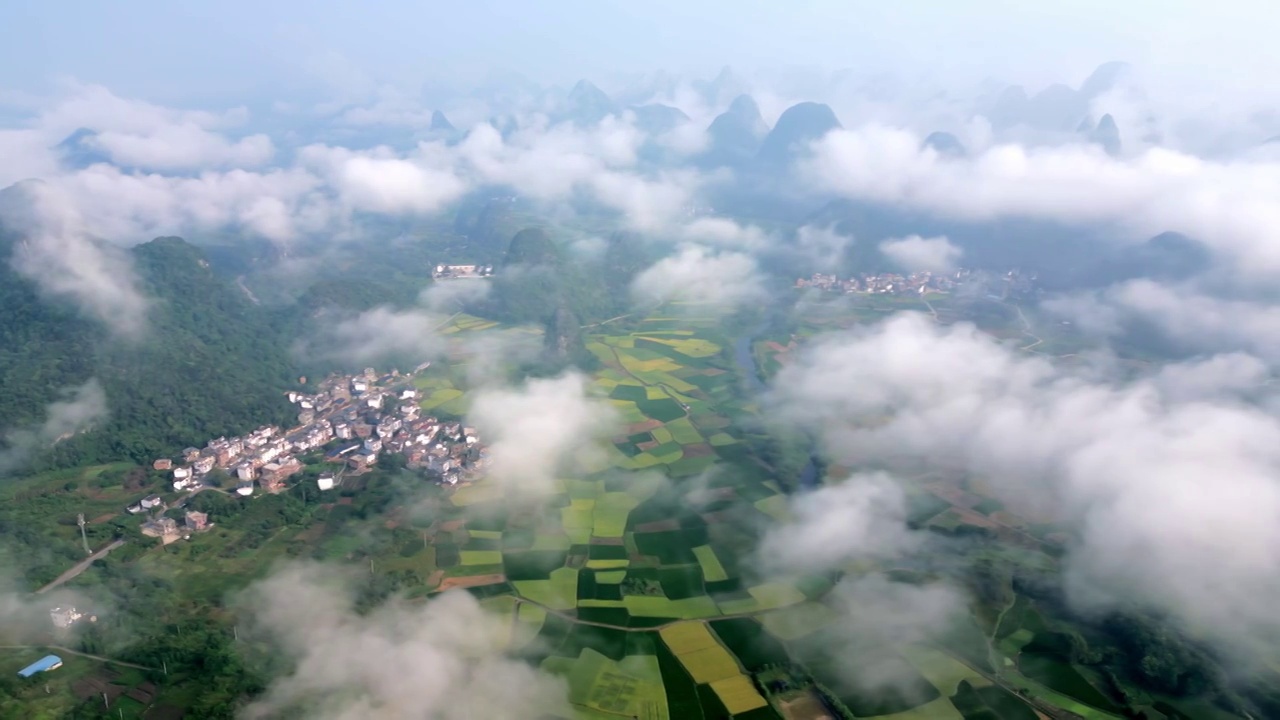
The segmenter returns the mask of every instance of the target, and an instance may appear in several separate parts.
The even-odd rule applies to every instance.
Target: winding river
[[[760,378],[760,373],[751,347],[768,324],[763,323],[750,333],[739,338],[734,345],[734,361],[746,378],[749,391],[757,396],[766,390],[766,385]],[[811,439],[811,450],[808,460],[801,470],[798,479],[798,487],[803,490],[815,489],[819,484],[815,443]]]

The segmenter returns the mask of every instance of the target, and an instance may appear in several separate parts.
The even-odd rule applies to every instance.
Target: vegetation
[[[59,302],[39,295],[33,284],[6,264],[0,265],[0,298],[7,310],[0,322],[0,405],[7,427],[35,426],[44,421],[45,406],[67,389],[97,377],[105,391],[109,415],[78,436],[63,439],[36,459],[37,468],[68,467],[125,459],[144,462],[219,435],[231,434],[289,418],[290,410],[280,391],[298,380],[282,334],[286,317],[256,307],[235,284],[213,272],[199,250],[178,238],[161,238],[135,247],[131,252],[141,286],[152,298],[145,337],[136,342],[112,338],[104,327],[84,319]]]

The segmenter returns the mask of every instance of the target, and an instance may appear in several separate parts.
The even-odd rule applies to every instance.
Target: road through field
[[[93,562],[105,556],[113,550],[123,545],[126,541],[120,538],[94,553],[79,563],[63,573],[50,583],[36,590],[36,594],[42,594],[61,585],[79,575],[91,566]]]

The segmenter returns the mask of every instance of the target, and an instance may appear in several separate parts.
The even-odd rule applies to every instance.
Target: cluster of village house
[[[864,274],[843,278],[830,274],[815,273],[809,278],[798,278],[795,282],[795,288],[812,288],[825,291],[849,293],[890,294],[924,294],[928,292],[949,292],[963,284],[980,285],[986,293],[996,299],[1001,299],[1013,292],[1023,292],[1031,290],[1036,277],[1013,269],[997,277],[984,272],[963,269],[948,273],[916,272],[905,276],[896,273]]]
[[[240,437],[211,439],[204,448],[186,448],[180,459],[158,458],[152,466],[157,470],[171,472],[174,491],[195,491],[208,487],[208,475],[218,468],[236,480],[235,493],[244,496],[252,495],[257,487],[272,494],[285,488],[289,478],[305,469],[299,455],[329,447],[325,461],[338,464],[338,470],[319,474],[319,490],[331,490],[345,473],[360,474],[376,464],[381,453],[403,454],[408,467],[429,470],[445,485],[458,485],[483,468],[487,455],[476,430],[456,422],[443,422],[434,417],[422,417],[411,377],[395,371],[381,376],[371,367],[359,375],[333,375],[320,382],[316,393],[289,392],[288,399],[298,407],[298,426],[288,430],[267,425]],[[181,531],[175,519],[159,515],[148,520],[141,529],[145,534],[172,539]],[[152,494],[127,510],[132,513],[147,513],[166,509],[162,497]],[[187,531],[202,531],[209,526],[204,513],[188,511],[183,521]],[[429,362],[415,369],[415,374],[429,366]]]
[[[484,278],[491,277],[494,273],[494,267],[490,265],[436,265],[432,275],[434,279],[461,278]]]
[[[814,288],[820,290],[849,293],[898,294],[936,292],[947,292],[968,277],[970,271],[960,270],[953,273],[945,274],[926,272],[916,272],[905,276],[893,273],[865,274],[843,278],[830,274],[815,273],[809,278],[798,278],[795,283],[796,288]]]

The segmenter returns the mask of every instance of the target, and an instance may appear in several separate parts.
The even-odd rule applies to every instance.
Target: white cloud
[[[1160,377],[1119,383],[1073,372],[1000,344],[968,325],[941,327],[917,315],[903,315],[819,344],[778,373],[775,389],[778,412],[819,432],[835,461],[965,472],[985,477],[1010,506],[1051,511],[1077,534],[1067,559],[1073,599],[1094,606],[1135,601],[1170,615],[1196,631],[1239,649],[1255,648],[1280,632],[1273,610],[1280,597],[1280,433],[1280,421],[1263,409],[1236,399],[1223,370],[1257,372],[1256,366],[1237,359],[1167,371]],[[1199,388],[1177,385],[1178,393],[1167,392],[1173,373],[1195,374]]]
[[[239,601],[256,628],[295,663],[290,672],[275,681],[243,711],[246,718],[268,718],[299,712],[317,720],[390,720],[409,717],[427,717],[451,720],[478,718],[511,719],[568,712],[566,683],[506,654],[511,619],[488,612],[466,592],[447,592],[424,603],[393,599],[365,614],[354,609],[350,579],[317,565],[291,566],[250,587]]]
[[[256,167],[269,162],[274,154],[274,145],[266,135],[256,134],[233,141],[192,124],[162,126],[150,135],[143,135],[109,131],[100,132],[87,141],[92,146],[102,150],[116,163],[123,166],[162,170],[178,170],[226,167]]]
[[[696,245],[685,245],[674,255],[664,258],[642,272],[634,279],[632,293],[639,302],[652,303],[679,301],[711,305],[724,310],[731,310],[750,302],[761,300],[765,296],[764,280],[754,259],[743,253],[725,251],[716,253]]]
[[[1272,201],[1280,192],[1280,163],[1248,161],[1214,162],[1155,147],[1127,160],[1116,160],[1094,147],[1072,146],[1029,149],[1012,145],[996,145],[969,159],[943,158],[920,149],[920,139],[912,133],[881,126],[869,126],[854,130],[835,130],[816,144],[814,157],[803,168],[817,186],[851,197],[929,210],[957,218],[980,220],[1017,216],[1042,218],[1070,224],[1107,224],[1147,237],[1169,230],[1182,232],[1207,244],[1246,277],[1258,280],[1280,273],[1280,208]]]
[[[401,358],[415,363],[439,357],[448,349],[448,339],[439,333],[449,316],[419,308],[400,310],[384,306],[326,323],[323,339],[309,348],[308,353],[343,360],[355,365],[362,365]]]
[[[355,210],[390,214],[435,212],[460,197],[467,189],[467,184],[447,166],[439,167],[432,163],[434,153],[429,150],[409,159],[399,158],[389,148],[379,148],[366,153],[324,146],[311,146],[302,151],[303,164],[318,168],[343,202]]]
[[[679,228],[678,234],[681,239],[696,243],[752,252],[756,252],[768,248],[771,238],[760,228],[753,225],[742,225],[732,219],[717,217],[706,217],[696,219]]]
[[[615,412],[605,401],[591,396],[585,377],[571,373],[552,379],[533,379],[518,387],[480,389],[475,394],[466,418],[483,433],[489,445],[488,477],[511,493],[535,495],[554,491],[562,474],[597,467],[603,456],[597,441],[613,434],[619,422]]]
[[[799,573],[837,569],[856,559],[892,557],[913,546],[917,542],[906,527],[905,499],[900,486],[883,473],[855,474],[837,484],[825,486],[793,497],[791,504],[792,520],[769,528],[758,550],[766,570],[775,573]]]
[[[904,238],[883,240],[879,246],[880,251],[895,264],[907,272],[927,272],[943,273],[953,270],[962,253],[961,249],[953,244],[945,237],[924,238],[916,234]]]
[[[96,165],[85,170],[53,177],[48,183],[59,188],[84,219],[85,227],[95,235],[128,246],[160,235],[237,226],[284,244],[302,235],[336,227],[341,219],[321,192],[322,180],[299,168],[255,172],[241,170],[204,172],[192,178],[154,174],[127,174],[112,166]]]
[[[837,270],[844,255],[854,238],[838,233],[834,227],[822,227],[806,225],[799,228],[796,233],[795,248],[809,263],[820,270],[829,272]]]
[[[44,183],[31,182],[9,190],[0,211],[3,220],[19,234],[20,241],[14,245],[13,255],[9,260],[18,272],[34,281],[43,293],[73,302],[83,314],[101,321],[120,336],[135,339],[145,330],[148,301],[139,288],[127,256],[117,248],[94,240],[88,234],[85,221],[67,195]]]
[[[45,418],[37,427],[11,429],[4,434],[5,448],[0,454],[0,472],[8,472],[23,465],[36,452],[91,428],[106,417],[108,413],[107,398],[101,385],[95,377],[79,386],[67,389],[62,398],[51,403],[46,407]]]
[[[1168,285],[1144,279],[1119,284],[1103,291],[1052,298],[1043,304],[1047,310],[1073,322],[1086,332],[1104,336],[1119,335],[1128,321],[1141,320],[1154,324],[1169,338],[1189,350],[1200,352],[1238,350],[1256,354],[1273,363],[1280,363],[1280,308],[1268,302],[1216,297],[1190,284]]]

